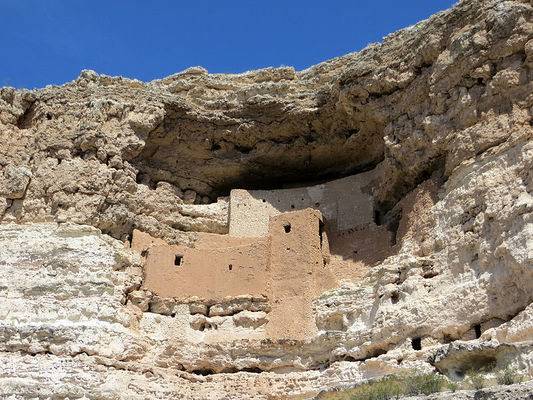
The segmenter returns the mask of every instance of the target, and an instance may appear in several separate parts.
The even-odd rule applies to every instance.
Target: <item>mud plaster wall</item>
[[[380,173],[380,167],[373,170],[322,184],[308,187],[273,190],[248,190],[236,189],[231,191],[230,198],[229,223],[229,235],[236,237],[259,237],[267,234],[269,227],[269,217],[286,212],[310,208],[319,209],[326,220],[330,230],[341,231],[371,223],[373,219],[373,198],[369,187],[375,187]]]
[[[300,339],[313,336],[318,333],[311,303],[314,298],[325,289],[333,286],[335,279],[327,267],[325,260],[324,248],[326,239],[320,235],[320,226],[323,222],[320,213],[314,210],[307,209],[302,211],[280,215],[270,219],[271,255],[270,265],[271,271],[271,290],[269,294],[272,310],[270,314],[270,320],[266,327],[267,333],[269,337]],[[285,230],[290,223],[290,232]]]
[[[323,219],[319,211],[306,209],[275,216],[270,219],[268,235],[260,238],[234,238],[227,235],[201,234],[194,248],[164,244],[139,231],[134,231],[132,246],[146,257],[143,287],[161,297],[188,300],[194,297],[204,302],[211,303],[243,295],[267,298],[271,309],[265,329],[266,338],[307,338],[317,333],[311,302],[319,293],[335,284],[335,278],[327,266],[328,248],[327,237],[322,234]],[[176,266],[176,256],[180,257],[180,263]]]
[[[211,301],[217,301],[229,296],[236,296],[244,294],[255,296],[266,295],[266,291],[268,279],[269,237],[251,239],[233,238],[227,235],[207,234],[201,234],[195,248],[174,245],[160,244],[153,244],[146,255],[144,287],[162,297],[173,297],[185,300],[192,297],[198,297]],[[139,248],[134,234],[134,247]]]
[[[323,268],[323,260],[319,224],[322,219],[319,211],[307,209],[272,218],[272,227],[266,236],[258,238],[235,238],[228,235],[208,234],[200,234],[194,248],[167,244],[144,233],[134,230],[133,235],[132,248],[138,250],[146,257],[144,287],[162,297],[186,298],[195,296],[210,300],[219,300],[225,297],[245,294],[255,296],[265,295],[269,292],[272,275],[287,276],[285,269],[301,277],[309,272],[309,259]],[[319,256],[315,255],[308,246],[318,246]],[[282,258],[277,260],[278,252]]]

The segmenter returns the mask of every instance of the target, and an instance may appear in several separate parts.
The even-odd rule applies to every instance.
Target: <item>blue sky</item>
[[[301,70],[317,63],[361,49],[369,43],[381,41],[383,36],[419,21],[454,4],[454,0],[384,0],[380,1],[338,0],[272,0],[266,1],[242,0],[191,0],[187,1],[153,0],[0,0],[0,85],[31,88],[64,83],[75,79],[82,69],[92,69],[101,74],[120,75],[145,81],[163,77],[199,64],[213,73],[226,72],[237,73],[262,67],[288,65]]]

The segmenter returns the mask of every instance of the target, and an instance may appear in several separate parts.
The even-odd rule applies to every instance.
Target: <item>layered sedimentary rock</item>
[[[0,88],[0,394],[7,398],[50,398],[54,395],[72,398],[309,398],[327,389],[410,369],[436,369],[451,379],[461,380],[469,366],[487,362],[502,366],[511,361],[528,378],[533,368],[531,315],[533,311],[533,128],[533,5],[528,1],[467,0],[416,25],[385,37],[381,43],[296,73],[292,68],[272,68],[235,75],[211,74],[198,67],[148,83],[85,72],[74,82],[33,91]],[[531,384],[525,383],[515,393],[530,393]],[[492,397],[505,393],[494,388]]]

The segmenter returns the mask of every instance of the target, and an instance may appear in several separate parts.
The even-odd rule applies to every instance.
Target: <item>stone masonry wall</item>
[[[308,208],[320,210],[332,231],[343,231],[351,228],[368,225],[373,219],[374,199],[372,191],[382,172],[379,167],[371,171],[324,183],[319,185],[297,188],[270,190],[249,190],[235,189],[231,191],[229,210],[229,232],[231,236],[240,237],[256,237],[265,235],[268,231],[270,217],[286,212]]]

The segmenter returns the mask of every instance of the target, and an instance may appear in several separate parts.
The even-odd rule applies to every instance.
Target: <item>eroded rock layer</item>
[[[296,73],[292,68],[272,68],[235,75],[211,74],[198,67],[149,83],[83,72],[77,81],[33,91],[0,88],[0,396],[12,399],[58,398],[119,399],[140,398],[311,398],[323,390],[411,369],[434,370],[460,381],[471,364],[514,365],[528,379],[533,372],[533,140],[533,5],[528,1],[463,0],[453,8],[389,36],[381,43]],[[528,382],[516,389],[521,397],[532,391]],[[494,388],[486,398],[504,393]]]

